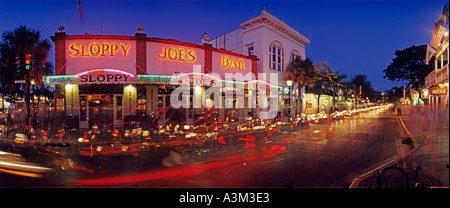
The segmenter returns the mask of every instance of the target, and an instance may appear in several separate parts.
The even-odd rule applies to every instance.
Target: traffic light
[[[17,72],[20,72],[20,57],[16,57],[15,62],[15,67]]]
[[[30,54],[26,54],[25,57],[25,69],[28,70],[32,70],[32,55]]]

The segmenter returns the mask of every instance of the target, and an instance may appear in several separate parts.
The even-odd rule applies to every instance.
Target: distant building
[[[310,44],[310,39],[305,36],[298,31],[287,24],[264,9],[263,9],[260,15],[252,18],[241,23],[239,28],[223,35],[210,39],[207,37],[206,33],[202,35],[202,43],[207,43],[212,45],[212,47],[249,56],[254,55],[260,59],[257,63],[258,73],[263,73],[267,75],[271,73],[278,73],[278,86],[282,87],[283,97],[284,102],[287,101],[289,89],[287,87],[286,81],[284,81],[286,67],[291,60],[298,56],[305,58],[306,54],[305,46]],[[295,98],[295,93],[291,92],[291,98]]]

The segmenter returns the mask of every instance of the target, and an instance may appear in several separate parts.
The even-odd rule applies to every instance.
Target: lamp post
[[[293,80],[286,80],[286,83],[289,88],[289,97],[288,95],[289,99],[288,112],[289,121],[291,118],[291,109],[290,111],[291,105],[290,105],[291,103],[291,95],[290,97],[291,93],[291,87],[293,83]]]

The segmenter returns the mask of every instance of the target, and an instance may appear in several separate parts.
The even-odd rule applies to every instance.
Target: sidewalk
[[[418,167],[422,167],[418,175],[420,184],[425,184],[431,186],[440,186],[449,187],[449,169],[446,167],[449,163],[449,113],[448,109],[438,109],[426,107],[402,106],[402,114],[398,116],[399,120],[405,131],[405,136],[409,137],[414,141],[412,145],[403,142],[396,144],[397,148],[398,154],[386,161],[382,162],[376,167],[355,179],[350,188],[373,188],[377,187],[377,178],[383,168],[393,165],[403,168],[407,172],[410,187],[415,187],[415,171]],[[392,176],[393,171],[386,181],[380,186],[387,188],[404,187],[403,179],[398,172],[397,176]]]
[[[400,116],[406,127],[410,131],[411,135],[416,141],[420,147],[417,151],[407,158],[406,163],[406,167],[413,168],[421,167],[421,174],[419,174],[420,182],[424,184],[428,184],[432,186],[449,186],[449,169],[445,167],[449,164],[449,113],[448,109],[438,109],[427,107],[403,107],[402,110],[405,114]]]

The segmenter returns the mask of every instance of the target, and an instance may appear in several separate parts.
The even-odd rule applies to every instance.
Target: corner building
[[[167,120],[175,120],[179,123],[193,123],[207,112],[212,114],[211,110],[202,105],[201,108],[192,109],[192,101],[200,99],[213,78],[206,79],[208,73],[218,73],[223,80],[226,73],[250,73],[257,74],[257,57],[244,55],[238,53],[217,49],[208,44],[199,45],[171,40],[147,37],[145,33],[140,32],[132,36],[86,35],[71,36],[63,32],[57,32],[51,38],[55,44],[55,76],[47,76],[43,78],[46,84],[56,86],[55,101],[57,120],[62,120],[67,129],[86,129],[96,126],[100,128],[120,128],[146,117],[164,126]],[[170,99],[171,92],[179,86],[170,83],[173,76],[188,76],[191,81],[189,108],[175,109],[171,108]],[[247,104],[238,110],[235,96],[227,99],[223,99],[223,103],[232,102],[235,115],[229,115],[229,109],[214,109],[220,118],[233,116],[243,118],[253,110]],[[249,99],[249,92],[245,90],[245,104]],[[193,65],[199,65],[198,71],[193,73]],[[198,85],[194,91],[192,83]],[[196,78],[201,80],[195,80],[197,74],[201,74]],[[224,94],[226,89],[221,90]]]

